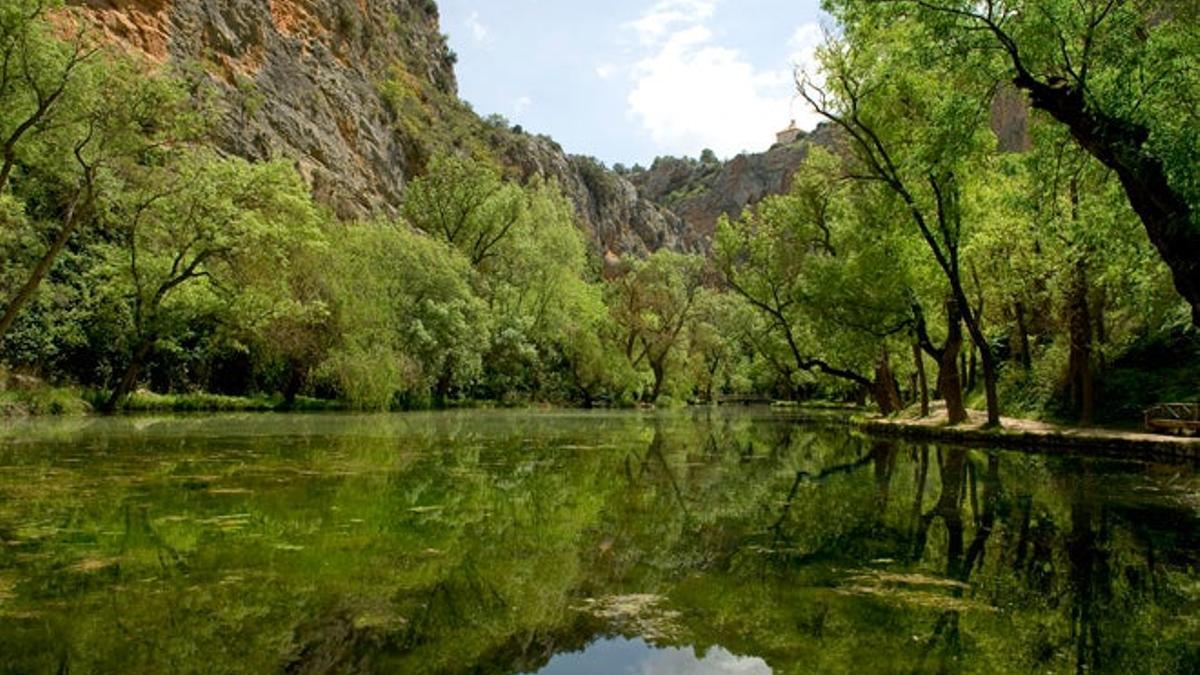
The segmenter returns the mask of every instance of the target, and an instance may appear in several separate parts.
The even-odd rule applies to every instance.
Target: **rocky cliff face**
[[[454,59],[440,30],[437,6],[433,0],[71,0],[110,41],[213,83],[225,117],[215,125],[215,142],[227,152],[252,159],[287,158],[294,160],[320,200],[346,219],[395,214],[407,181],[422,170],[431,153],[466,149],[480,142],[524,178],[537,173],[556,180],[575,204],[582,224],[600,251],[639,254],[662,247],[685,248],[684,222],[667,210],[641,197],[629,182],[584,158],[571,157],[549,139],[497,128],[482,121],[457,99]]]
[[[706,250],[719,218],[724,214],[736,219],[746,207],[750,207],[769,195],[786,193],[790,189],[792,177],[813,144],[833,147],[833,132],[829,127],[821,126],[811,134],[803,135],[793,143],[775,146],[763,153],[741,155],[725,163],[673,158],[659,158],[649,169],[632,173],[629,178],[641,196],[668,209],[684,221],[682,245],[687,248]]]
[[[609,170],[597,161],[589,157],[567,155],[559,145],[550,138],[511,132],[503,141],[497,142],[505,162],[514,167],[525,178],[537,175],[556,181],[575,205],[581,224],[595,243],[598,251],[609,251],[621,254],[643,255],[662,248],[677,250],[698,250],[692,243],[687,231],[688,224],[672,211],[639,195],[638,190],[624,177]]]
[[[345,218],[388,210],[398,202],[411,167],[394,130],[394,119],[380,94],[381,79],[399,65],[434,89],[453,95],[456,88],[452,56],[439,30],[436,4],[422,0],[85,0],[77,2],[110,39],[159,61],[177,65],[214,82],[224,104],[225,119],[215,125],[216,141],[226,151],[252,159],[287,157],[295,160],[318,197]]]

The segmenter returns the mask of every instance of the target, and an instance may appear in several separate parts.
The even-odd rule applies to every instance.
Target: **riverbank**
[[[212,412],[316,412],[344,410],[344,406],[336,401],[299,397],[290,403],[280,396],[264,396],[244,397],[219,395],[207,393],[159,394],[146,391],[139,391],[130,395],[121,407],[121,413]],[[55,387],[36,385],[23,388],[0,390],[0,419],[51,416],[77,416],[91,414],[101,406],[107,393],[68,387]]]
[[[936,410],[927,418],[905,415],[889,418],[856,416],[852,420],[853,426],[871,435],[951,442],[964,445],[1001,447],[1049,452],[1069,452],[1096,455],[1141,458],[1163,457],[1200,459],[1200,438],[1164,435],[1118,429],[1069,427],[1045,422],[1003,417],[1001,429],[985,428],[986,412],[971,411],[971,421],[955,426],[947,426],[944,410]]]

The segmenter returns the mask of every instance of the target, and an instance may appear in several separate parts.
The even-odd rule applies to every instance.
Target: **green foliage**
[[[1058,87],[1069,87],[1080,94],[1093,113],[1145,130],[1149,139],[1144,151],[1162,161],[1173,187],[1186,197],[1195,211],[1200,204],[1200,186],[1193,171],[1200,159],[1200,111],[1196,105],[1200,76],[1195,67],[1200,41],[1193,3],[1150,3],[1061,0],[1010,0],[989,3],[983,8],[958,0],[938,0],[927,3],[898,3],[874,10],[883,20],[897,12],[907,11],[929,29],[927,45],[942,51],[943,58],[960,59],[969,52],[973,57],[957,66],[974,65],[978,74],[999,80],[1024,74]],[[842,11],[863,12],[865,3],[849,0],[828,3]],[[991,7],[996,32],[983,21],[987,7]],[[1003,48],[1004,40],[1016,50],[1017,58]]]
[[[485,303],[475,295],[470,285],[470,264],[458,251],[433,238],[409,230],[402,224],[366,224],[346,227],[333,236],[340,242],[329,263],[330,281],[338,307],[336,331],[341,343],[320,368],[321,376],[352,406],[367,409],[385,409],[404,401],[423,401],[433,393],[445,399],[459,394],[478,380],[490,333],[490,321]]]
[[[410,183],[404,201],[404,215],[412,225],[431,236],[439,238],[462,252],[473,266],[478,266],[497,254],[497,246],[502,243],[526,216],[521,187],[503,181],[498,173],[485,164],[452,156],[443,156],[433,160],[426,175]]]
[[[84,399],[78,389],[67,387],[49,387],[42,384],[14,389],[0,389],[0,419],[16,417],[39,416],[80,415],[88,412],[93,409]]]
[[[911,270],[897,254],[905,242],[880,212],[876,195],[847,184],[838,177],[844,171],[837,158],[816,148],[795,175],[790,194],[768,198],[736,221],[726,219],[719,223],[714,245],[714,260],[730,288],[756,315],[760,325],[754,346],[775,373],[775,378],[789,394],[812,386],[811,371],[833,376],[816,395],[843,395],[870,382],[875,361],[890,345],[901,351],[891,338],[902,333],[910,320],[909,305],[912,294]]]
[[[688,335],[685,330],[694,320],[697,299],[702,289],[705,263],[702,258],[661,250],[644,260],[633,263],[629,271],[609,288],[609,302],[624,353],[631,367],[647,371],[645,401],[655,403],[661,394],[676,394],[686,398],[690,393],[692,383],[684,377]]]
[[[998,82],[1012,79],[1012,57],[993,50],[996,33],[978,27],[977,3],[831,0],[825,4],[842,26],[820,53],[826,76],[802,92],[841,128],[830,151],[814,146],[791,180],[791,189],[718,224],[710,259],[666,251],[600,265],[559,185],[520,171],[512,160],[536,142],[497,115],[483,121],[454,95],[441,57],[401,57],[378,83],[406,155],[406,189],[396,222],[333,223],[288,161],[251,162],[223,157],[205,147],[211,93],[192,72],[155,72],[127,56],[91,49],[92,35],[63,32],[77,19],[57,4],[18,0],[0,8],[0,51],[21,67],[0,73],[0,167],[0,309],[0,359],[55,384],[113,392],[106,405],[134,392],[133,406],[179,409],[237,406],[233,398],[204,399],[200,391],[288,407],[315,395],[369,411],[490,401],[508,404],[661,405],[715,401],[724,396],[850,400],[887,397],[894,381],[906,404],[919,398],[912,344],[941,345],[952,335],[947,295],[966,306],[971,341],[959,366],[969,400],[978,400],[980,356],[993,355],[1002,393],[1015,412],[1068,417],[1081,407],[1085,388],[1118,400],[1103,418],[1129,417],[1155,394],[1125,357],[1186,325],[1188,309],[1171,290],[1172,277],[1129,204],[1125,177],[1076,146],[1062,122],[1034,114],[1027,122],[1028,152],[1002,154],[990,125]],[[1160,158],[1175,190],[1195,201],[1197,32],[1184,6],[1150,16],[1143,7],[1118,2],[1100,15],[1095,2],[1053,1],[1030,13],[1022,0],[991,5],[1035,78],[1061,77],[1080,88],[1090,109],[1147,129],[1142,155]],[[601,202],[616,199],[623,188],[598,160],[575,156],[571,166]],[[237,79],[233,103],[245,121],[269,104],[248,80]],[[392,28],[407,35],[434,10],[416,5]],[[721,165],[708,150],[699,159],[671,160],[691,172],[713,172]],[[1182,378],[1156,395],[1190,399],[1195,387]],[[356,23],[358,14],[344,12],[333,20]]]
[[[239,338],[257,332],[275,316],[298,310],[286,281],[289,260],[297,250],[320,242],[317,214],[306,188],[290,164],[283,162],[253,164],[238,159],[221,159],[209,153],[185,151],[151,167],[138,166],[126,175],[119,198],[108,205],[110,240],[95,247],[101,262],[88,274],[91,284],[104,290],[104,302],[124,316],[127,361],[110,405],[115,405],[132,390],[141,367],[155,351],[168,351],[183,344],[200,324],[214,327],[208,339],[237,345]]]

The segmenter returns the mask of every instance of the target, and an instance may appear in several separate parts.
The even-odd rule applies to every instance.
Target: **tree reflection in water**
[[[36,426],[0,443],[0,646],[5,669],[16,672],[535,672],[567,653],[606,663],[606,644],[642,644],[655,657],[741,655],[778,672],[1183,672],[1200,669],[1196,561],[1200,543],[1196,499],[1200,484],[1192,468],[862,440],[841,427],[799,424],[785,415],[758,411],[653,415],[489,413],[369,417],[220,418],[213,420],[102,420],[71,428]]]

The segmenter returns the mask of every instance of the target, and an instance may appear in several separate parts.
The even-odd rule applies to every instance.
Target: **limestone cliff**
[[[685,247],[682,220],[641,196],[627,181],[587,159],[568,156],[554,141],[485,123],[457,98],[453,55],[440,31],[437,4],[431,0],[71,0],[110,42],[215,85],[223,117],[215,124],[215,143],[226,152],[253,159],[286,158],[294,160],[318,198],[345,219],[395,214],[408,180],[421,172],[432,153],[454,151],[495,156],[523,178],[538,173],[558,181],[577,208],[581,223],[598,249],[637,254],[662,247]]]
[[[538,175],[555,180],[576,206],[580,221],[599,251],[641,255],[663,248],[698,251],[687,231],[688,224],[671,210],[639,195],[638,190],[624,177],[607,169],[594,158],[568,155],[549,137],[517,133],[497,142],[505,161],[517,169],[523,177]]]
[[[421,0],[85,0],[84,9],[111,39],[161,61],[205,76],[218,87],[226,118],[215,126],[216,142],[227,152],[254,159],[285,157],[295,160],[317,196],[345,218],[387,209],[399,201],[406,177],[412,173],[400,139],[393,132],[394,120],[379,92],[381,80],[399,64],[436,89],[453,95],[456,87],[451,53],[439,31],[436,5]]]
[[[683,246],[705,251],[720,216],[738,217],[743,210],[770,195],[786,193],[790,188],[792,177],[807,155],[809,147],[814,144],[832,147],[833,133],[829,127],[821,126],[811,134],[803,134],[793,143],[776,145],[762,153],[740,155],[727,162],[706,162],[694,159],[660,158],[648,169],[632,172],[629,178],[641,196],[669,209],[683,221]]]

